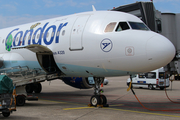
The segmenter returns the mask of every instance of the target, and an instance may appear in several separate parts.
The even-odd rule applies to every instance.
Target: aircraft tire
[[[10,112],[2,112],[2,115],[5,117],[9,117],[10,116]]]
[[[25,102],[25,97],[21,95],[20,95],[16,97],[16,105],[19,106],[24,106]]]
[[[107,101],[106,96],[102,95],[100,95],[101,103],[102,105],[106,105],[107,103]]]
[[[34,86],[34,92],[36,93],[40,93],[42,89],[42,87],[41,83],[35,83]]]
[[[91,105],[97,107],[95,106],[99,105],[101,100],[100,101],[100,96],[98,95],[93,95],[90,100],[90,103]]]
[[[28,86],[27,84],[25,88],[27,93],[33,93],[33,91],[34,85],[32,84],[28,84]]]

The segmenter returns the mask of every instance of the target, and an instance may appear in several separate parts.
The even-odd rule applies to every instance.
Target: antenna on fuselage
[[[93,4],[92,6],[93,12],[97,11],[96,10]]]

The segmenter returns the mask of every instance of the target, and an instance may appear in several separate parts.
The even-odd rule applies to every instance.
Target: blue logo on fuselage
[[[68,23],[69,22],[63,23],[62,23],[57,27],[59,28],[55,28],[58,26],[54,25],[49,26],[46,30],[46,26],[50,23],[48,22],[42,27],[37,28],[34,32],[34,29],[26,30],[25,32],[21,31],[17,31],[20,29],[18,28],[17,28],[13,30],[7,35],[5,44],[6,46],[6,50],[10,51],[13,45],[13,47],[26,45],[25,44],[25,40],[28,34],[29,34],[28,41],[28,45],[33,44],[37,44],[41,45],[42,43],[42,39],[45,45],[49,45],[52,44],[52,43],[54,39],[56,33],[55,43],[59,43],[59,37],[61,29],[67,25]],[[51,31],[52,29],[52,32],[50,40],[47,40],[47,37],[46,37],[50,29]],[[38,36],[38,41],[37,39],[35,40],[37,33],[39,33]],[[15,35],[13,39],[12,34],[16,34]]]
[[[113,46],[112,41],[110,39],[106,38],[102,40],[100,45],[101,49],[105,52],[107,52],[111,51],[111,50]]]

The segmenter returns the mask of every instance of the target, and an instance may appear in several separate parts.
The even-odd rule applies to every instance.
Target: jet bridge
[[[159,11],[155,9],[153,2],[138,2],[130,4],[121,6],[120,6],[111,10],[112,11],[120,11],[129,13],[134,15],[140,18],[151,30],[160,34],[161,34],[169,39],[174,45],[176,49],[176,54],[174,58],[168,65],[164,67],[166,72],[167,71],[170,72],[172,74],[180,74],[180,34],[177,33],[180,31],[180,22],[179,24],[180,18],[180,13],[177,14],[173,13],[162,13]]]

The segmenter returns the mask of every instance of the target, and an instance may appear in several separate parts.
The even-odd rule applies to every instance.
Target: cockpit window
[[[113,31],[116,24],[116,22],[111,22],[113,23],[109,23],[106,27],[104,32],[112,32]]]
[[[132,29],[141,30],[149,30],[148,26],[147,28],[146,25],[143,23],[133,22],[129,22],[130,25]]]
[[[116,31],[120,31],[130,29],[127,23],[128,22],[119,22],[118,27],[117,25]]]

